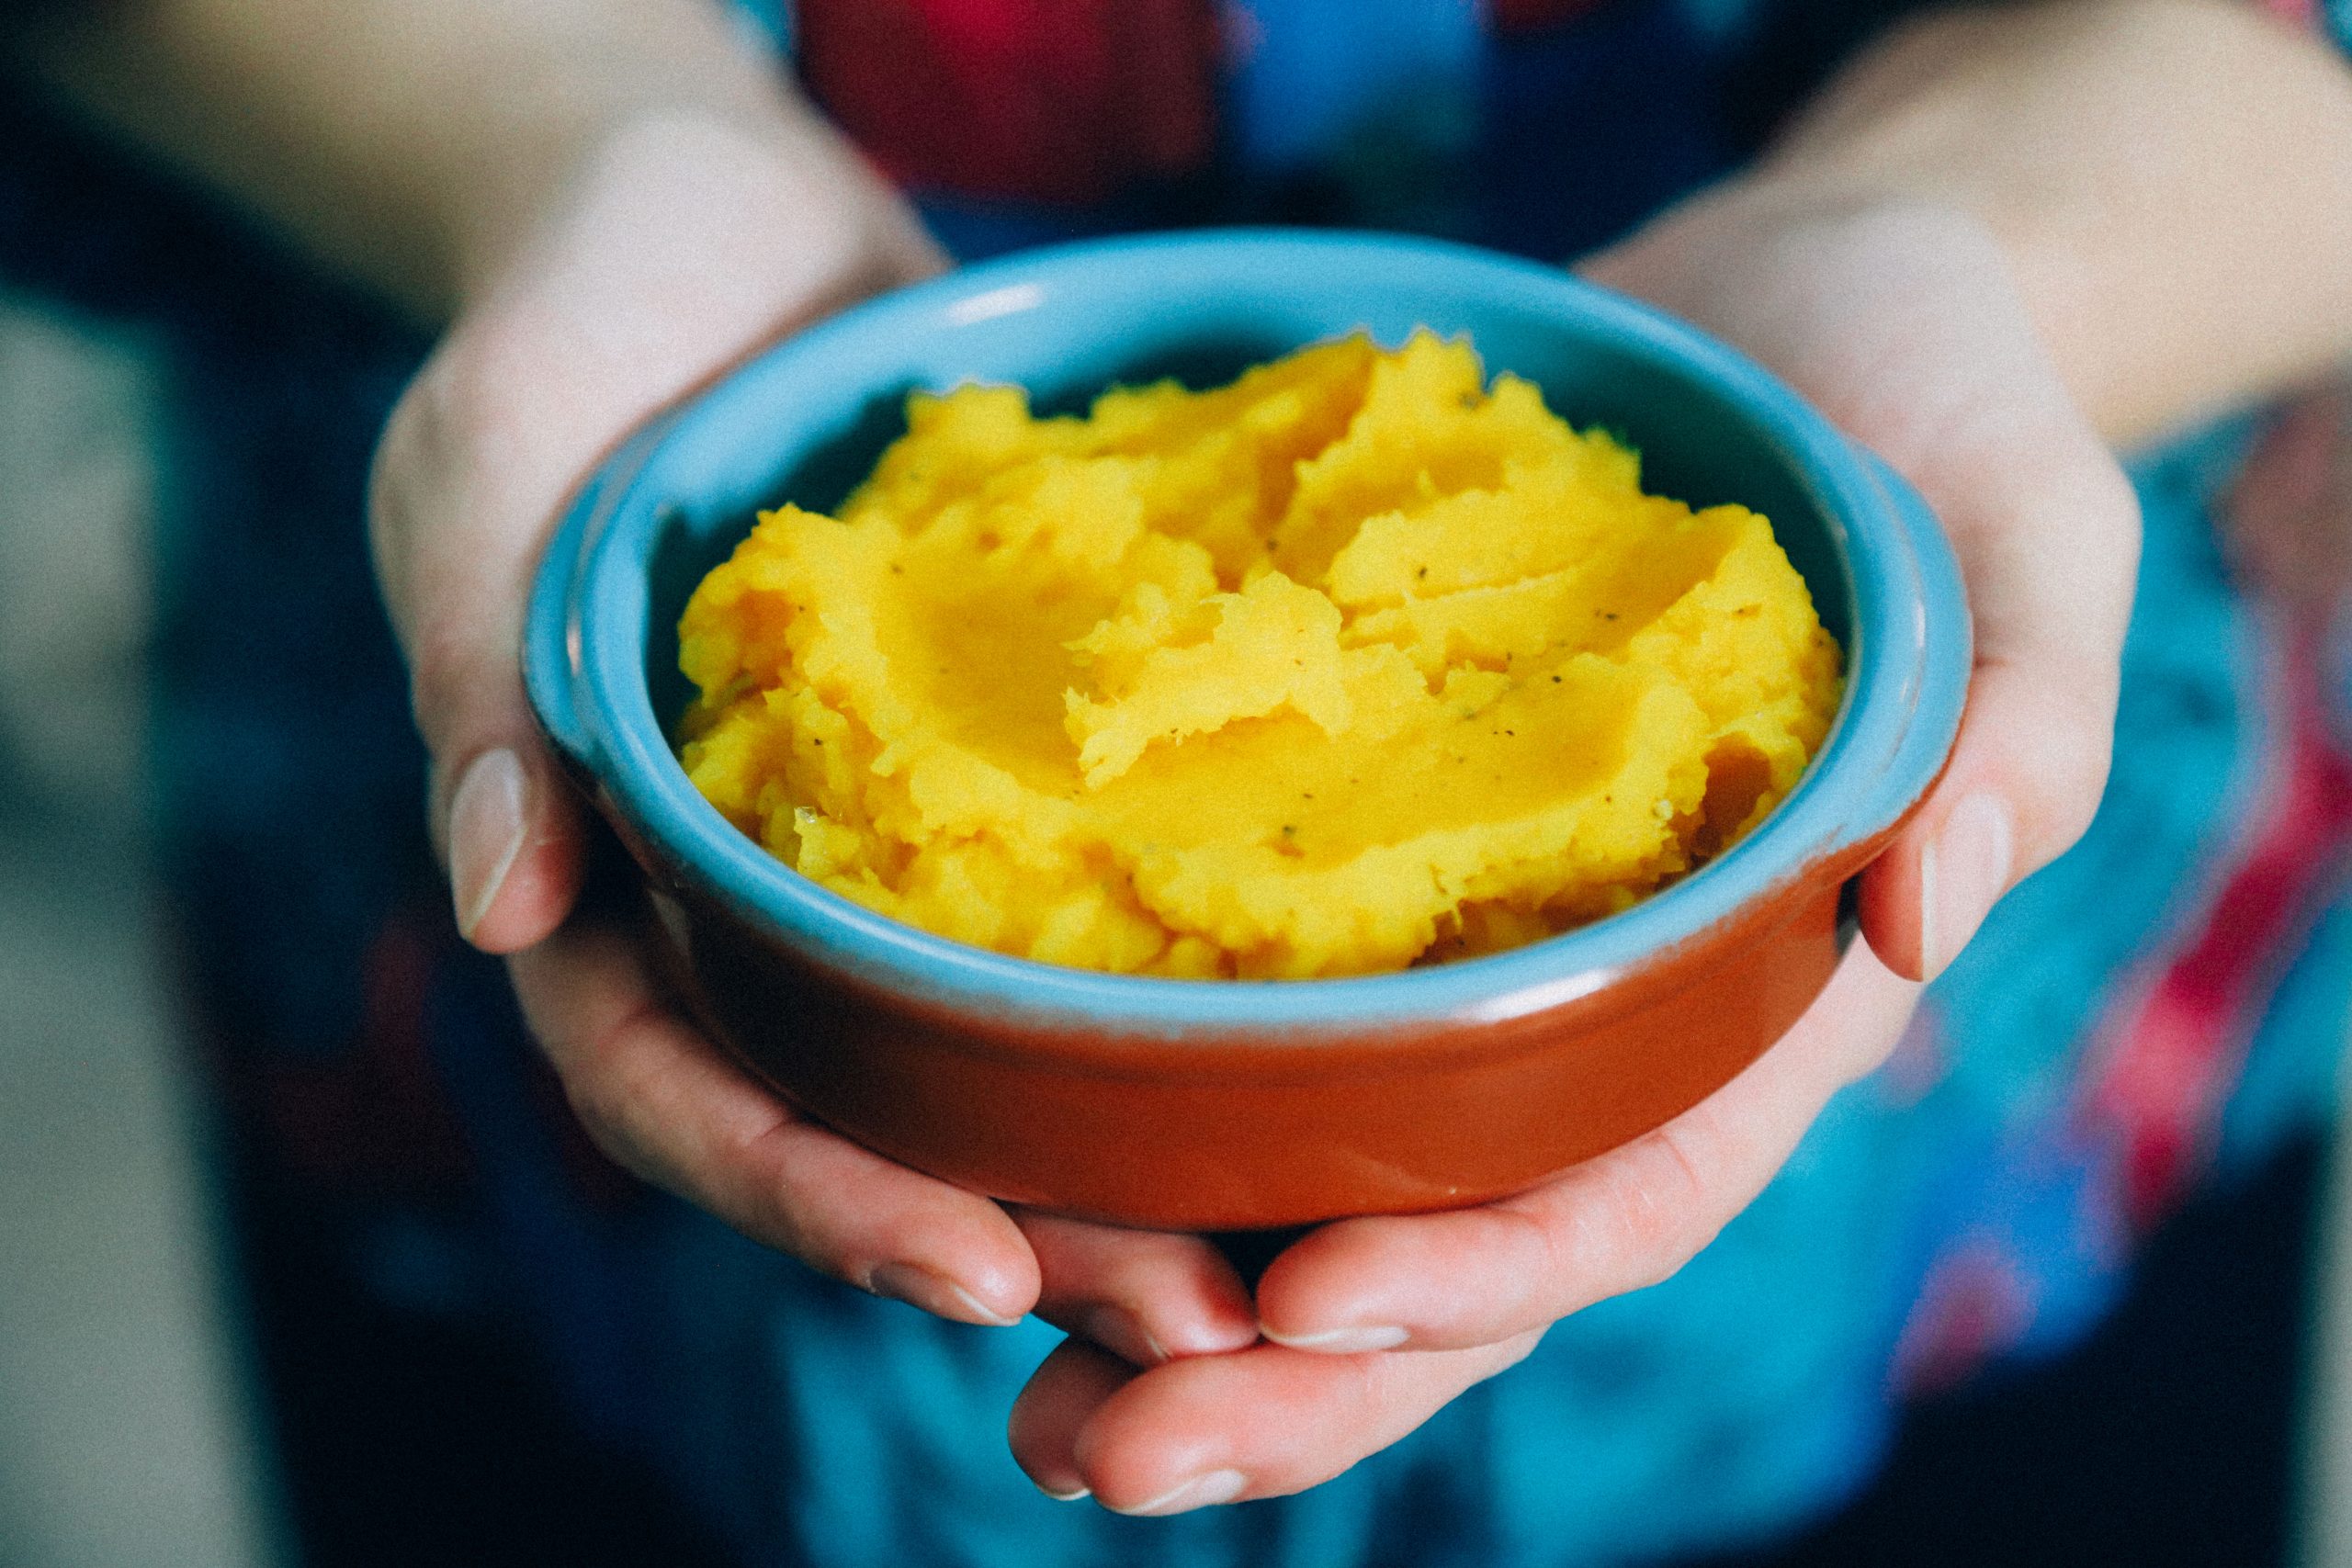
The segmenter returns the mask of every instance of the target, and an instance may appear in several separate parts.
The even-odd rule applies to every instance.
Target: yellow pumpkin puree
[[[787,865],[873,909],[956,940],[1059,964],[1188,977],[1300,977],[1371,973],[1520,944],[1628,907],[1737,838],[1787,794],[1826,733],[1840,693],[1841,655],[1764,518],[1736,504],[1698,510],[1641,491],[1637,456],[1602,431],[1574,432],[1526,381],[1503,374],[1488,389],[1470,344],[1421,333],[1392,353],[1359,335],[1310,347],[1202,393],[1170,383],[1107,391],[1085,417],[1032,418],[1021,389],[980,385],[909,400],[908,429],[834,518],[788,505],[771,513],[696,591],[681,622],[681,665],[702,693],[683,721],[683,762],[701,793]]]

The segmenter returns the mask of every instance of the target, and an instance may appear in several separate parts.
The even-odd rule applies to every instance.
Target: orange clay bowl
[[[906,1164],[997,1198],[1144,1226],[1231,1230],[1462,1205],[1515,1192],[1657,1126],[1723,1086],[1786,1031],[1826,986],[1843,946],[1841,892],[1927,792],[1955,739],[1970,663],[1968,617],[1954,559],[1932,515],[1903,482],[1752,363],[1674,321],[1552,270],[1458,247],[1394,238],[1252,231],[1084,243],[984,265],[856,309],[755,355],[643,428],[590,479],[552,540],[535,591],[525,660],[540,722],[637,860],[687,1002],[729,1050],[810,1115]],[[1698,506],[1736,501],[1767,514],[1849,660],[1843,708],[1807,774],[1771,816],[1715,861],[1623,913],[1514,952],[1374,977],[1306,981],[1178,981],[1074,971],[975,949],[891,921],[803,879],[720,818],[683,775],[665,725],[691,694],[677,671],[675,624],[695,584],[735,547],[760,506],[837,503],[902,428],[906,393],[978,379],[1022,384],[1044,409],[1075,406],[1109,385],[1169,376],[1207,386],[1309,343],[1361,328],[1392,346],[1418,326],[1469,334],[1488,366],[1536,382],[1555,412],[1628,434],[1652,487]]]

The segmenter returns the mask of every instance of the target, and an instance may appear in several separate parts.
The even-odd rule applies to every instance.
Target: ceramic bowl
[[[600,468],[561,520],[536,586],[525,655],[531,698],[548,734],[640,864],[690,1005],[730,1051],[812,1116],[902,1162],[995,1197],[1140,1225],[1229,1230],[1460,1205],[1517,1191],[1660,1124],[1726,1082],[1786,1030],[1826,985],[1842,948],[1841,890],[1927,792],[1955,739],[1970,664],[1970,631],[1956,564],[1931,513],[1902,481],[1755,365],[1683,325],[1555,270],[1442,243],[1361,235],[1230,231],[1078,244],[985,264],[854,310],[755,355],[651,422]],[[1077,408],[1106,386],[1170,375],[1207,385],[1308,343],[1361,327],[1391,346],[1418,326],[1469,334],[1489,368],[1528,377],[1568,420],[1624,432],[1644,455],[1645,486],[1699,505],[1736,500],[1768,514],[1849,660],[1844,705],[1808,775],[1768,819],[1717,860],[1635,908],[1566,935],[1506,953],[1371,978],[1258,982],[1177,981],[1079,972],[974,949],[885,919],[797,875],[730,825],[697,795],[674,759],[668,728],[690,694],[676,668],[676,621],[694,585],[741,540],[762,505],[837,503],[902,427],[906,393],[978,379],[1024,385],[1041,409]]]

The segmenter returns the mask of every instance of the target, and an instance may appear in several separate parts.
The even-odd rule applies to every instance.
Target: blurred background
[[[296,1562],[271,1418],[258,1392],[190,1055],[169,1004],[141,791],[141,694],[148,619],[152,373],[141,344],[0,296],[0,1568],[232,1568]],[[2086,1346],[2047,1366],[2009,1370],[1917,1408],[1882,1481],[1802,1540],[1736,1561],[1744,1568],[1878,1562],[2352,1563],[2352,1204],[2322,1145],[2308,1138],[2166,1224],[2118,1314]],[[576,1506],[601,1483],[553,1458],[527,1495],[494,1468],[449,1461],[432,1471],[434,1506],[476,1520]],[[361,1414],[356,1453],[474,1452],[505,1440],[466,1430],[460,1404],[425,1399]],[[311,1562],[410,1562],[356,1517]],[[526,1522],[511,1517],[461,1562],[535,1562]],[[371,1506],[388,1519],[418,1500],[389,1483]]]
[[[244,1379],[214,1198],[206,1179],[204,1116],[166,998],[140,803],[141,691],[147,622],[151,369],[136,339],[101,334],[0,295],[0,1562],[17,1568],[232,1568],[273,1562],[269,1472]]]

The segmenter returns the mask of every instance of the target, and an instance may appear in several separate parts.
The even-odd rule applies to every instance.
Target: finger
[[[1274,1260],[1258,1284],[1258,1308],[1267,1337],[1297,1349],[1340,1356],[1389,1347],[1449,1350],[1508,1341],[1604,1299],[1664,1280],[1697,1253],[1760,1191],[1837,1089],[1876,1066],[1901,1034],[1917,993],[1859,944],[1849,952],[1828,990],[1791,1032],[1719,1092],[1659,1129],[1515,1199],[1448,1213],[1348,1220],[1315,1230]]]
[[[1145,1368],[1176,1357],[1232,1351],[1258,1339],[1257,1319],[1248,1291],[1227,1259],[1199,1236],[1135,1230],[1018,1210],[1013,1216],[1035,1255],[1042,1281],[1036,1315]]]
[[[1951,761],[1926,807],[1862,879],[1862,928],[1873,947],[1897,973],[1929,978],[1949,966],[2006,890],[2078,840],[2096,811],[2107,779],[2137,541],[2137,498],[2105,454],[2081,453],[2068,486],[2052,482],[2051,512],[2030,519],[1978,521],[1955,507],[1954,538],[1967,574],[1978,643],[1968,706]],[[2075,536],[2071,547],[2043,552],[2036,543],[2058,532]]]
[[[371,529],[379,580],[412,671],[414,714],[435,763],[430,821],[449,869],[458,926],[476,945],[501,953],[527,948],[559,926],[580,888],[586,818],[540,741],[520,680],[521,631],[532,576],[565,499],[624,434],[673,398],[756,345],[868,295],[936,270],[942,259],[919,225],[812,118],[807,158],[785,161],[717,125],[654,124],[613,140],[580,177],[574,205],[447,340],[403,398],[379,446],[371,480]],[[775,244],[776,213],[793,214],[792,243]]]
[[[1137,1368],[1127,1360],[1074,1336],[1051,1351],[1016,1398],[1008,1419],[1007,1440],[1015,1461],[1036,1487],[1057,1500],[1069,1501],[1087,1496],[1090,1490],[1076,1460],[1076,1439],[1089,1419],[1110,1397],[1137,1376]]]
[[[1969,347],[1980,368],[1960,398],[1888,429],[1883,445],[1936,509],[1957,554],[1968,592],[1975,647],[1968,707],[1947,770],[1923,809],[1863,877],[1860,911],[1864,934],[1892,969],[1912,978],[1932,977],[1951,964],[2007,888],[2070,847],[2088,826],[2104,789],[2111,747],[2122,648],[2135,586],[2140,520],[2137,497],[2112,455],[2069,397],[2017,313],[1977,312],[1975,320],[2015,320],[2014,342],[1986,329]]]
[[[561,924],[579,897],[585,872],[588,825],[582,803],[548,751],[527,727],[527,716],[496,712],[484,704],[472,716],[481,733],[447,764],[436,762],[430,794],[432,819],[443,825],[439,832],[459,933],[487,953],[511,954],[542,941]],[[486,671],[480,679],[487,686],[499,677]]]
[[[583,873],[587,823],[581,805],[540,740],[521,678],[522,618],[530,581],[564,481],[509,473],[503,482],[523,487],[514,497],[487,494],[473,479],[466,422],[479,415],[458,386],[464,355],[447,350],[404,399],[379,448],[371,490],[371,520],[380,578],[411,666],[413,711],[434,762],[427,817],[449,874],[456,922],[465,938],[492,953],[518,952],[553,932],[577,898]]]
[[[1037,1298],[1037,1266],[1014,1223],[997,1204],[888,1160],[807,1120],[741,1071],[661,1002],[631,945],[608,927],[571,928],[510,961],[517,993],[583,1124],[606,1153],[642,1178],[707,1209],[741,1231],[848,1282],[960,1321],[1002,1325],[1017,1320]]]
[[[2121,645],[2135,575],[2139,510],[2127,480],[2068,389],[2033,325],[2004,249],[1987,228],[1957,209],[1928,202],[1785,208],[1768,180],[1752,201],[1703,201],[1589,264],[1595,275],[1683,310],[1772,366],[1835,422],[1904,472],[1935,510],[1960,558],[1975,631],[1976,665],[1966,717],[1942,781],[1913,821],[1862,879],[1862,929],[1894,972],[1916,979],[1939,972],[1965,944],[2002,891],[2070,845],[2088,823],[2105,781]],[[1706,264],[1729,243],[1757,250],[1736,274]]]
[[[1463,1391],[1514,1364],[1533,1348],[1541,1334],[1532,1333],[1504,1343],[1464,1351],[1325,1357],[1266,1344],[1229,1355],[1185,1359],[1135,1375],[1098,1350],[1067,1347],[1046,1359],[1019,1400],[1010,1434],[1017,1460],[1031,1475],[1057,1491],[1082,1484],[1105,1506],[1126,1515],[1164,1516],[1213,1505],[1286,1495],[1321,1483],[1409,1434]]]

